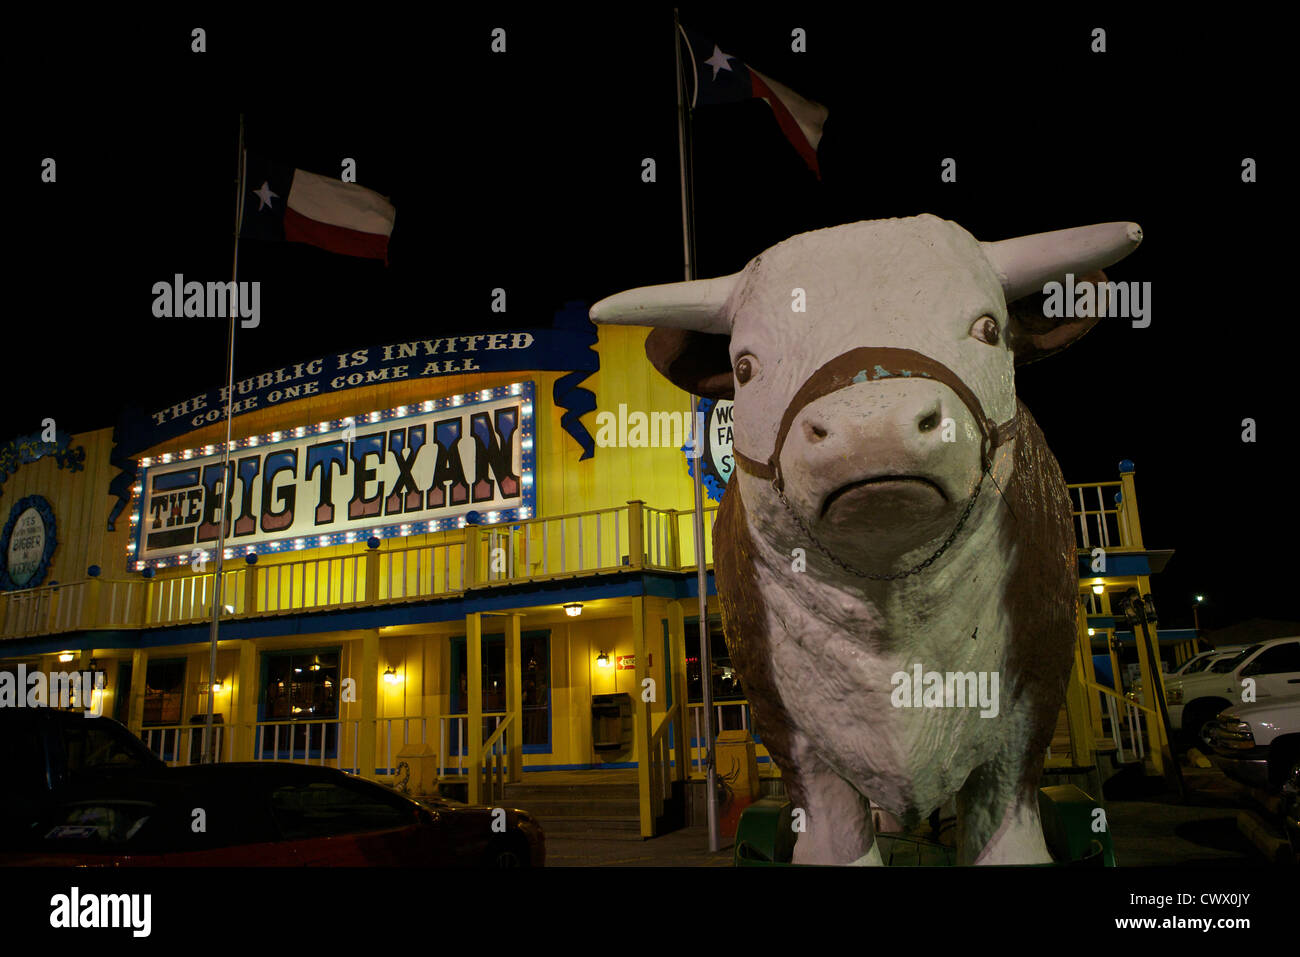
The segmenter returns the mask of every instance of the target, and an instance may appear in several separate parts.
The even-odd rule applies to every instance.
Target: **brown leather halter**
[[[982,434],[981,457],[982,473],[990,468],[994,451],[1015,437],[1017,420],[1015,414],[1007,421],[997,425],[985,413],[978,397],[952,370],[942,363],[915,350],[891,347],[861,347],[846,352],[830,360],[814,372],[798,390],[788,406],[782,419],[773,453],[766,462],[760,462],[732,447],[736,462],[743,470],[757,477],[771,480],[779,493],[785,489],[780,467],[780,455],[787,436],[798,413],[813,401],[855,383],[890,378],[927,378],[948,386],[970,410]]]
[[[969,517],[979,496],[985,474],[991,475],[992,456],[996,449],[1015,437],[1018,419],[1015,414],[1006,422],[997,425],[985,413],[977,396],[953,371],[940,362],[913,350],[890,347],[862,347],[843,353],[820,367],[799,388],[783,416],[774,450],[767,462],[758,462],[733,447],[733,454],[739,467],[757,477],[769,479],[781,502],[806,536],[830,561],[861,578],[879,581],[891,581],[911,576],[932,565],[951,545]],[[819,398],[855,383],[896,377],[926,378],[948,385],[970,410],[981,430],[981,476],[953,530],[935,552],[922,562],[904,571],[885,574],[875,574],[857,568],[832,553],[816,536],[786,499],[780,465],[780,454],[795,417],[805,406]]]

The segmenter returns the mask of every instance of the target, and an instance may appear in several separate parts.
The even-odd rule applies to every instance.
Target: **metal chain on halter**
[[[906,571],[884,575],[872,574],[856,568],[833,554],[812,533],[802,519],[786,500],[781,486],[775,478],[772,485],[783,505],[803,532],[822,554],[835,564],[861,578],[879,581],[889,581],[901,579],[916,574],[929,566],[943,554],[956,538],[970,514],[980,494],[985,473],[981,473],[980,478],[962,515],[951,533],[935,553],[921,563]]]

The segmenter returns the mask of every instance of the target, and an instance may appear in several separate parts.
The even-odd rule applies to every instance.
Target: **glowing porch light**
[[[1092,585],[1092,590],[1093,594],[1098,595],[1102,595],[1104,592],[1104,585],[1100,583],[1096,583]]]
[[[596,661],[597,667],[609,667],[610,663],[609,656],[606,652],[602,651],[597,656]]]
[[[581,615],[583,608],[582,602],[573,602],[572,603],[568,603],[563,606],[566,615],[570,617],[577,617]]]
[[[66,652],[59,654],[58,659],[60,663],[67,663],[72,661],[75,656],[73,653]]]
[[[395,684],[400,683],[401,679],[392,666],[389,666],[383,674],[383,679],[386,684]]]

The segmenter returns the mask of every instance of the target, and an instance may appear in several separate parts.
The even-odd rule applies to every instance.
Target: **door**
[[[1300,693],[1300,639],[1271,646],[1261,651],[1241,672],[1242,679],[1251,678],[1255,681],[1255,692],[1257,700]]]

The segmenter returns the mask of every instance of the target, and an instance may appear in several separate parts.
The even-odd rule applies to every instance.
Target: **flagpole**
[[[234,346],[238,299],[238,279],[239,239],[242,226],[246,168],[244,114],[240,113],[237,170],[237,188],[231,292],[229,296],[229,321],[227,358],[226,435],[222,456],[219,531],[214,580],[212,615],[210,626],[210,651],[207,696],[208,702],[203,740],[204,763],[216,763],[218,757],[214,736],[215,688],[219,633],[219,618],[224,606],[223,567],[224,563],[224,547],[231,494],[229,487],[229,467],[232,427]]]
[[[706,800],[709,850],[714,853],[720,849],[716,784],[715,739],[713,725],[712,670],[707,603],[707,576],[705,560],[702,481],[704,436],[699,411],[700,397],[692,395],[692,422],[695,433],[693,450],[696,456],[694,470],[694,517],[693,526],[697,579],[701,680],[706,756]],[[685,102],[684,75],[681,53],[681,33],[678,10],[674,7],[674,41],[676,72],[679,156],[682,208],[684,275],[687,281],[695,280],[694,233],[688,144],[688,109]]]

